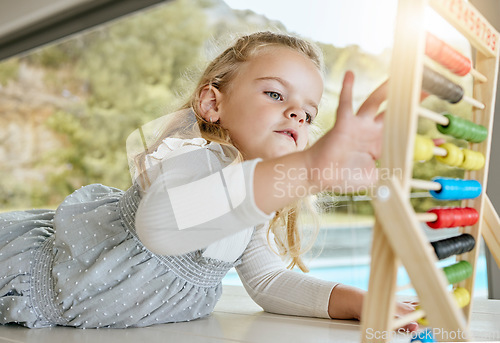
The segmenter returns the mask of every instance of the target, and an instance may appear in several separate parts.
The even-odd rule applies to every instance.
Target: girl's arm
[[[253,189],[254,169],[258,159],[231,165],[226,161],[222,161],[217,154],[206,147],[184,147],[175,151],[175,156],[163,159],[151,174],[158,175],[148,189],[144,191],[136,213],[135,222],[136,231],[143,244],[150,250],[160,255],[178,255],[204,248],[213,243],[237,232],[265,222],[274,216],[265,214],[255,205]]]
[[[267,241],[267,227],[261,227],[256,230],[241,259],[241,264],[237,265],[236,269],[247,292],[253,300],[267,312],[298,316],[329,318],[329,301],[332,290],[338,283],[318,279],[287,269],[279,256],[272,251]]]
[[[307,275],[286,269],[283,262],[270,248],[266,238],[267,227],[263,227],[256,230],[241,259],[242,263],[235,267],[247,292],[256,303],[268,312],[289,315],[338,319],[361,319],[363,301],[366,293],[361,289],[343,284],[321,280]],[[414,311],[414,304],[410,303],[399,302],[396,306],[396,316],[401,316]],[[413,331],[418,330],[418,326],[415,322],[406,325],[403,329]]]

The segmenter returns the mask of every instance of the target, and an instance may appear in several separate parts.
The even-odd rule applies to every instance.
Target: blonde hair
[[[201,111],[199,107],[201,93],[204,87],[209,86],[216,88],[221,92],[229,92],[231,81],[236,77],[240,65],[256,56],[261,50],[267,47],[286,47],[303,54],[313,62],[321,73],[323,73],[323,66],[322,53],[317,46],[305,40],[292,36],[270,32],[257,32],[239,38],[234,45],[228,48],[218,56],[207,66],[199,80],[196,87],[191,96],[181,109],[193,109],[202,138],[221,145],[234,147],[228,132],[217,123],[208,122],[201,115]],[[301,230],[299,230],[298,220],[299,208],[314,213],[314,208],[309,198],[278,210],[270,223],[267,235],[269,243],[270,233],[274,233],[274,240],[278,249],[278,254],[283,258],[291,261],[287,268],[299,267],[303,272],[309,271],[300,257],[312,247],[314,239],[304,248],[301,243]],[[137,159],[143,165],[144,156],[148,153],[155,151],[164,139],[168,136],[168,132],[164,132],[158,140]],[[312,216],[315,221],[315,237],[319,228],[317,217]],[[244,160],[240,152],[237,158],[238,163]]]

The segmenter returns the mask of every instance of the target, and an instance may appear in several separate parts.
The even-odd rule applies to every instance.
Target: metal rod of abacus
[[[417,112],[420,116],[431,120],[435,122],[444,126],[447,126],[449,123],[449,119],[446,117],[440,114],[430,110],[423,107],[419,107],[417,111]]]
[[[470,74],[476,79],[481,82],[486,82],[487,80],[487,78],[482,74],[475,69],[472,68],[470,71]]]
[[[416,213],[416,217],[418,221],[423,222],[433,222],[437,220],[438,218],[437,214],[433,213],[426,212],[424,213]]]
[[[402,317],[394,319],[391,326],[392,326],[392,330],[397,330],[400,328],[405,326],[405,325],[418,320],[424,317],[425,317],[425,313],[422,309],[418,309]]]
[[[465,95],[463,95],[462,100],[470,104],[471,105],[480,109],[484,109],[485,107],[485,105],[479,101],[473,98],[469,97]]]
[[[418,189],[433,190],[438,191],[441,189],[441,185],[439,183],[431,181],[415,179],[411,179],[410,182],[410,186],[413,188]]]

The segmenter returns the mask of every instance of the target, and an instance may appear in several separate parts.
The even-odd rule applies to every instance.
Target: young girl
[[[279,252],[302,269],[306,269],[300,258],[300,236],[296,222],[300,199],[325,190],[371,185],[374,181],[375,162],[381,151],[382,119],[376,113],[385,96],[385,84],[371,94],[355,116],[352,109],[352,72],[345,75],[335,126],[314,144],[308,144],[312,124],[317,114],[323,88],[321,54],[315,46],[303,40],[285,35],[263,32],[243,37],[214,60],[206,69],[191,98],[181,111],[173,115],[159,139],[135,158],[134,185],[125,192],[98,184],[83,187],[66,198],[56,211],[38,210],[0,214],[0,323],[20,323],[32,328],[60,325],[87,328],[107,327],[120,328],[193,320],[210,314],[222,293],[221,279],[234,265],[250,296],[266,311],[283,314],[340,319],[360,318],[364,291],[341,284],[323,281],[285,269],[280,258],[274,253],[268,242],[269,233],[273,233]],[[349,173],[330,173],[334,170],[363,171],[364,178],[332,177]],[[414,310],[410,304],[398,304],[397,315]],[[415,330],[417,325],[408,325],[408,329]]]

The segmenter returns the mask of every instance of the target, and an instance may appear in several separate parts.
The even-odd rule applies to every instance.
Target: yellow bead
[[[457,287],[453,292],[453,295],[456,301],[459,308],[462,308],[466,306],[470,303],[470,294],[467,290],[467,289],[461,287]],[[423,326],[428,326],[430,325],[428,320],[426,316],[417,320],[418,323]],[[417,310],[421,309],[421,305],[417,305],[415,309]]]
[[[425,317],[423,317],[419,319],[418,318],[417,323],[423,326],[429,326],[429,322],[427,318]],[[420,305],[419,305],[414,309],[418,310],[421,309]]]
[[[466,306],[470,303],[470,293],[465,288],[461,287],[457,287],[454,291],[453,293],[454,297],[460,309]]]
[[[417,161],[425,161],[429,160],[433,157],[434,153],[433,151],[434,147],[434,143],[433,143],[432,139],[420,135],[416,135],[415,139],[414,154],[414,160]]]
[[[482,153],[474,151],[467,149],[463,149],[464,159],[461,165],[461,168],[468,170],[478,170],[484,167],[485,161],[484,155]]]
[[[447,152],[446,156],[436,156],[437,160],[441,162],[448,165],[453,166],[457,166],[455,167],[461,166],[464,160],[464,155],[461,149],[455,145],[450,143],[445,143],[441,145],[438,147],[445,149]]]

